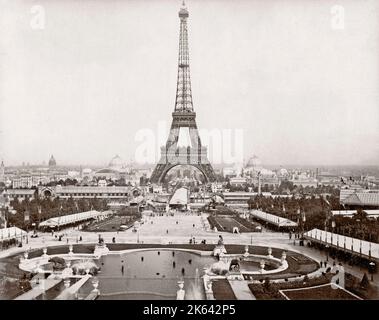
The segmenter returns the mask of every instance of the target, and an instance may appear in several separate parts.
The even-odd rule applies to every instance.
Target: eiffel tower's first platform
[[[189,61],[187,21],[189,14],[183,3],[183,7],[179,10],[180,26],[179,53],[178,66],[177,88],[176,93],[175,109],[172,115],[173,119],[166,145],[161,147],[161,157],[154,170],[150,178],[151,183],[161,183],[169,170],[178,165],[191,165],[201,171],[205,178],[205,182],[211,182],[216,180],[215,174],[207,156],[207,148],[202,146],[196,123],[196,113],[194,112],[192,98]],[[184,128],[189,135],[187,147],[178,143],[180,135]]]

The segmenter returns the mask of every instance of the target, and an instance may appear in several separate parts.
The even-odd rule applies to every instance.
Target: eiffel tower
[[[180,26],[179,51],[178,68],[177,84],[175,108],[172,114],[173,119],[166,145],[161,147],[161,157],[152,174],[150,180],[153,183],[162,183],[169,170],[178,165],[190,165],[197,168],[203,175],[206,182],[211,182],[216,180],[215,174],[207,156],[207,148],[202,146],[196,123],[196,114],[193,107],[190,76],[187,19],[189,14],[183,1],[183,7],[179,10]]]

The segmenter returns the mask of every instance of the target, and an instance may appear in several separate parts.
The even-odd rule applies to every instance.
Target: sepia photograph
[[[0,0],[0,300],[52,300],[138,300],[140,316],[223,315],[240,315],[238,300],[251,300],[245,308],[251,309],[262,300],[379,300],[379,15],[379,1],[372,0],[69,0]]]

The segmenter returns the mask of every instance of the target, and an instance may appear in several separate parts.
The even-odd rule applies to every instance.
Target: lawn
[[[291,300],[360,300],[350,293],[344,290],[337,287],[333,288],[331,284],[326,284],[324,285],[314,287],[297,289],[293,290],[282,290],[281,292]]]
[[[94,222],[92,223],[83,230],[85,231],[104,232],[113,231],[117,231],[119,230],[121,225],[125,225],[129,228],[133,226],[134,222],[138,219],[140,219],[136,216],[124,216],[122,217],[118,216],[114,216],[104,221]]]
[[[265,281],[259,284],[252,283],[248,285],[251,291],[257,300],[285,300],[284,295],[280,293],[280,290],[297,289],[317,286],[322,285],[329,284],[333,275],[330,273],[323,276],[317,278],[311,279],[305,280],[307,281],[301,280],[289,281],[278,283],[273,283]]]
[[[236,217],[229,215],[212,215],[214,216],[209,216],[208,219],[210,225],[212,229],[216,227],[218,231],[227,232],[233,232],[233,228],[236,227],[238,228],[239,232],[257,232],[256,228],[259,224],[254,224],[248,221],[238,217]]]

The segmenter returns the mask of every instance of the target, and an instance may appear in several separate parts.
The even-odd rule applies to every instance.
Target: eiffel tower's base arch
[[[202,174],[204,178],[206,183],[210,182],[214,182],[216,179],[213,169],[210,164],[190,164],[186,163],[182,164],[181,163],[171,164],[167,163],[169,164],[158,164],[155,168],[151,176],[150,181],[152,183],[154,183],[161,184],[164,180],[168,172],[172,169],[177,166],[185,165],[187,166],[191,166],[199,170]]]

